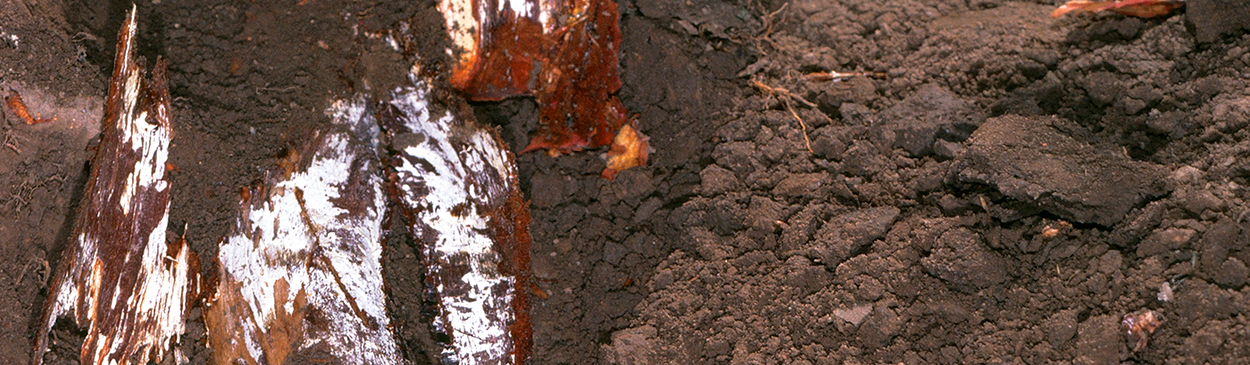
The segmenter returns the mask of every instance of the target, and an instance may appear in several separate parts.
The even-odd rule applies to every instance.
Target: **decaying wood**
[[[431,90],[432,78],[413,70],[414,85],[395,90],[379,112],[378,120],[390,139],[390,186],[414,237],[422,248],[427,297],[436,298],[439,311],[433,323],[434,330],[447,338],[442,356],[447,364],[522,364],[528,362],[531,338],[528,310],[529,264],[528,204],[521,197],[513,157],[493,130],[478,126],[466,104],[457,97]]]
[[[205,320],[216,364],[276,364],[318,361],[349,364],[400,364],[404,363],[390,326],[381,272],[382,234],[386,203],[377,153],[378,128],[363,99],[337,102],[329,111],[333,122],[287,154],[265,180],[264,186],[244,191],[236,231],[219,244],[217,280],[206,302]]]
[[[40,364],[47,347],[48,332],[62,315],[71,317],[76,325],[87,330],[80,354],[81,364],[145,364],[150,360],[160,360],[184,330],[184,321],[189,307],[198,295],[198,260],[185,241],[167,242],[166,232],[171,186],[164,176],[172,124],[164,61],[158,60],[149,80],[144,78],[144,61],[134,57],[135,20],[133,8],[120,30],[114,69],[104,112],[101,141],[94,158],[69,246],[65,249],[46,304],[36,343],[34,363]]]
[[[540,126],[524,151],[546,150],[553,155],[610,145],[623,126],[632,123],[626,116],[626,109],[616,95],[622,85],[619,75],[618,54],[622,37],[619,28],[618,6],[614,0],[441,0],[439,9],[444,13],[456,60],[450,83],[472,100],[496,100],[519,95],[534,95],[540,107]],[[615,158],[617,153],[609,150],[607,158]]]

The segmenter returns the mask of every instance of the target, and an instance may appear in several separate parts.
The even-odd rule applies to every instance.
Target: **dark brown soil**
[[[1247,363],[1250,353],[1249,221],[1250,151],[1250,21],[1239,2],[1191,0],[1187,10],[1149,21],[1106,14],[1051,19],[1052,2],[989,0],[873,0],[715,1],[621,0],[621,98],[655,148],[649,167],[624,171],[611,181],[598,177],[604,165],[598,150],[554,158],[535,152],[518,158],[524,192],[532,200],[533,270],[545,298],[534,299],[534,363],[692,364],[985,363]],[[234,225],[238,191],[274,166],[278,152],[327,118],[323,112],[335,97],[382,90],[406,61],[368,36],[409,24],[428,50],[446,43],[433,2],[311,1],[281,3],[152,1],[139,4],[141,55],[168,58],[175,113],[170,231],[184,233],[202,258],[213,257],[217,241]],[[0,133],[0,312],[0,363],[25,363],[50,276],[67,236],[98,125],[118,25],[129,1],[21,0],[0,3],[0,93],[19,92],[34,116],[58,119],[30,127],[5,108]],[[429,363],[429,334],[420,320],[419,261],[411,244],[397,239],[388,246],[387,274],[397,329],[415,363]],[[498,126],[514,150],[524,146],[536,125],[537,109],[532,99],[476,104],[479,120]],[[1120,323],[1124,315],[1150,309],[1164,319],[1143,350],[1135,352]],[[180,350],[193,365],[209,362],[202,324],[195,318]],[[75,363],[80,334],[55,330],[49,363]],[[870,71],[881,75],[821,83],[803,76],[817,71]]]

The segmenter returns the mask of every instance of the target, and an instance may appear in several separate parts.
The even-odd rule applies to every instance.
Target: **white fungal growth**
[[[240,285],[240,292],[257,323],[244,326],[247,350],[254,359],[262,359],[263,348],[256,339],[270,337],[270,324],[279,314],[294,313],[297,294],[303,291],[307,296],[307,307],[314,308],[328,323],[316,326],[304,320],[303,339],[298,349],[307,349],[318,346],[331,352],[336,359],[345,363],[398,364],[403,362],[389,325],[382,286],[381,245],[385,200],[373,152],[376,135],[374,119],[364,113],[364,102],[337,102],[328,112],[336,124],[349,127],[331,130],[323,139],[307,167],[272,185],[265,200],[249,210],[237,233],[223,242],[218,253],[223,271]],[[285,298],[276,298],[275,287],[280,279],[290,286]],[[367,192],[364,196],[346,196],[345,192],[354,189]],[[352,135],[357,128],[369,130],[365,135]],[[343,202],[351,199],[365,199],[357,204]],[[274,303],[284,303],[280,309]]]
[[[396,169],[403,203],[415,210],[414,231],[429,230],[436,238],[432,246],[425,248],[428,276],[435,277],[442,314],[434,325],[451,336],[451,344],[443,354],[448,361],[463,365],[511,363],[512,343],[508,326],[514,321],[512,310],[514,277],[498,271],[501,257],[489,232],[487,213],[479,210],[507,197],[506,179],[512,172],[507,153],[484,128],[465,128],[465,124],[446,111],[432,120],[426,84],[415,79],[416,87],[396,89],[390,104],[396,108],[403,124],[420,142],[395,148],[401,153]]]

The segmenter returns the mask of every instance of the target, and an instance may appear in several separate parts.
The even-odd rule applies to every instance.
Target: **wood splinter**
[[[60,318],[67,317],[86,331],[79,357],[81,364],[146,364],[150,361],[161,361],[183,331],[189,307],[198,296],[198,258],[185,241],[167,242],[166,232],[170,199],[170,185],[164,171],[172,134],[172,120],[165,61],[158,59],[149,79],[144,78],[144,60],[134,58],[135,12],[133,7],[120,30],[114,69],[104,112],[101,141],[95,155],[69,245],[64,251],[46,303],[36,339],[33,364],[41,364],[48,344],[48,333]]]

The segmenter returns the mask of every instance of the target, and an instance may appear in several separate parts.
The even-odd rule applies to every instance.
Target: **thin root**
[[[753,85],[763,91],[771,95],[779,97],[785,107],[798,122],[801,128],[807,149],[809,153],[814,154],[808,134],[806,125],[802,118],[795,112],[788,100],[793,99],[806,105],[813,108],[817,105],[785,89],[778,87],[771,87],[757,80],[752,80]]]
[[[759,43],[767,43],[775,49],[779,49],[778,45],[770,38],[774,25],[779,23],[775,21],[776,16],[787,8],[789,4],[788,2],[777,9],[760,17],[762,22],[761,27],[763,29],[752,38],[757,42],[757,47],[764,56],[768,54],[763,47],[759,47]],[[761,4],[759,4],[762,13],[768,10]]]
[[[783,98],[783,102],[787,109],[792,115],[800,124],[803,135],[805,141],[806,147],[810,154],[814,154],[808,134],[806,125],[802,118],[796,113],[790,105],[789,102],[784,99]]]
[[[773,31],[773,27],[776,23],[773,21],[776,15],[780,13],[788,7],[789,3],[788,1],[776,10],[768,14],[760,19],[763,21],[764,29],[759,35],[762,38],[768,38]]]
[[[26,263],[21,270],[20,273],[14,283],[15,288],[16,287],[20,286],[21,283],[30,267],[31,261],[27,261]]]

